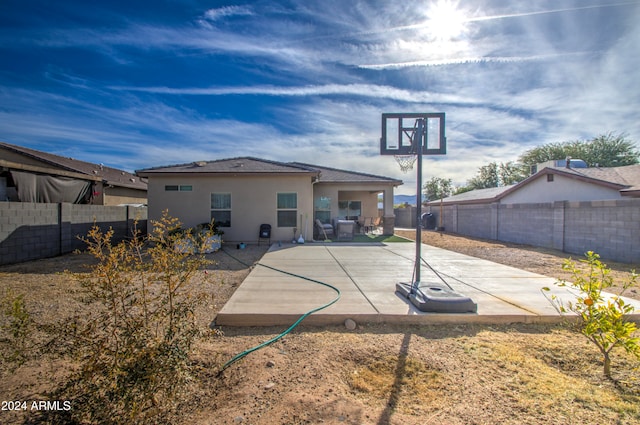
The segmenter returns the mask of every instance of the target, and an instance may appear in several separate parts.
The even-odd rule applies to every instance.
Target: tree
[[[492,162],[487,165],[480,167],[476,176],[471,179],[467,182],[467,186],[471,187],[474,189],[482,189],[486,188],[499,187],[499,182],[498,165],[496,162]]]
[[[635,164],[639,162],[640,152],[636,151],[635,143],[622,134],[615,134],[610,132],[596,137],[588,141],[576,141],[549,143],[529,150],[519,157],[519,162],[528,165],[532,165],[552,160],[559,160],[568,157],[576,159],[582,159],[590,166],[614,167]]]
[[[563,264],[562,269],[571,272],[573,277],[571,282],[561,280],[555,283],[560,287],[569,287],[576,296],[575,302],[570,301],[564,302],[553,294],[550,300],[553,306],[563,315],[571,313],[577,317],[577,322],[571,322],[585,337],[597,347],[603,357],[603,371],[606,377],[611,377],[611,353],[614,348],[621,347],[640,360],[640,338],[633,336],[637,329],[637,325],[626,318],[634,312],[634,306],[624,301],[621,296],[605,296],[604,291],[613,286],[613,279],[610,274],[610,269],[600,261],[600,256],[590,250],[586,255],[586,259],[580,260],[584,267],[578,267],[575,262],[566,259]],[[622,285],[623,291],[635,284],[638,275],[633,270],[630,279]],[[542,290],[549,291],[549,287]]]
[[[505,186],[517,183],[525,179],[528,175],[528,167],[510,161],[505,163],[492,162],[485,166],[480,167],[477,174],[472,179],[468,180],[466,185],[456,190],[456,194],[466,192],[471,190]]]
[[[509,161],[510,162],[504,163],[500,163],[498,174],[499,172],[500,184],[502,186],[506,186],[514,184],[519,182],[527,178],[529,174],[529,170],[527,166]]]
[[[453,188],[453,184],[451,179],[446,179],[438,177],[433,177],[423,185],[423,193],[424,197],[428,200],[435,200],[444,198],[450,196],[452,192]]]

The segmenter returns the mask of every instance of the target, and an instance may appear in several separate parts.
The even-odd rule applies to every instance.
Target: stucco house
[[[587,251],[592,250],[613,261],[630,262],[640,262],[640,164],[610,168],[578,168],[562,166],[545,166],[523,181],[511,186],[476,190],[427,203],[426,212],[433,214],[436,226],[451,232],[469,236],[531,245],[560,250],[568,253],[582,255]]]
[[[220,223],[226,242],[252,242],[258,240],[260,226],[267,223],[271,226],[271,240],[287,241],[302,234],[306,240],[312,239],[314,222],[331,223],[337,219],[384,216],[384,234],[392,234],[394,226],[393,203],[393,191],[402,181],[386,177],[296,162],[287,163],[251,157],[240,157],[210,161],[203,161],[137,170],[136,175],[148,179],[149,219],[158,219],[166,208],[172,216],[179,218],[185,227],[191,227],[208,222],[213,218]],[[383,193],[383,211],[378,210],[378,196]]]
[[[442,199],[442,204],[448,205],[483,204],[507,204],[540,203],[563,201],[585,201],[614,200],[618,199],[640,197],[640,164],[619,167],[601,167],[579,168],[560,166],[551,166],[539,167],[538,171],[521,182],[509,186],[474,190]],[[439,205],[441,201],[437,200],[427,204],[433,207]]]
[[[147,204],[147,185],[145,181],[128,172],[100,164],[91,163],[6,143],[0,141],[0,201],[47,203],[69,203],[102,205]]]

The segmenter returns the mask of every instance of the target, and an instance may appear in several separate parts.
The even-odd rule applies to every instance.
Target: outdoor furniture
[[[326,224],[322,223],[319,219],[315,219],[315,226],[317,230],[317,233],[318,237],[322,237],[324,240],[329,239],[334,236],[334,230],[332,225],[327,223]]]
[[[376,218],[372,218],[372,221],[370,229],[371,229],[371,232],[377,232],[380,228],[382,224],[382,218],[380,217],[374,217]]]
[[[260,227],[258,245],[260,245],[260,241],[263,239],[268,239],[270,245],[271,231],[271,225],[269,224],[261,224]]]
[[[351,220],[338,220],[337,225],[337,235],[338,241],[345,240],[353,240],[354,232],[355,222]]]
[[[360,216],[357,221],[358,229],[358,233],[366,234],[367,232],[366,219],[367,221],[366,217]]]

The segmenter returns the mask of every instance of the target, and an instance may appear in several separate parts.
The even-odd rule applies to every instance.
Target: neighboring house
[[[512,186],[475,190],[428,203],[427,212],[432,213],[437,226],[457,234],[555,249],[579,255],[591,250],[610,260],[634,263],[640,261],[640,219],[640,164],[610,168],[538,167],[539,171],[523,181]]]
[[[606,168],[601,167],[585,168],[546,167],[519,183],[509,186],[475,190],[455,195],[442,199],[443,205],[488,204],[496,203],[505,204],[540,203],[560,201],[586,201],[613,200],[625,198],[640,197],[640,164]],[[441,204],[441,199],[427,203],[433,207]]]
[[[226,242],[257,241],[261,224],[270,224],[272,229],[271,240],[289,241],[301,234],[307,239],[313,238],[313,228],[316,218],[324,223],[330,223],[337,219],[378,216],[378,194],[382,193],[384,200],[384,233],[393,234],[393,190],[403,182],[391,178],[300,163],[286,163],[249,157],[235,158],[150,168],[136,171],[137,175],[148,179],[149,219],[158,219],[164,210],[168,210],[169,214],[180,219],[184,226],[191,227],[208,222],[213,218],[220,223]]]
[[[138,204],[147,204],[147,183],[135,175],[122,170],[43,152],[6,143],[0,141],[0,201],[34,202],[39,203],[57,203],[62,202],[103,205]]]

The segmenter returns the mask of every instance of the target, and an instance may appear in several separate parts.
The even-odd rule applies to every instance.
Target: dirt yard
[[[220,366],[234,355],[279,334],[283,328],[226,328],[223,335],[201,342],[193,359],[198,369],[188,400],[176,412],[175,423],[184,424],[565,424],[640,424],[640,371],[634,359],[622,351],[616,351],[613,357],[613,381],[603,378],[600,354],[583,337],[558,326],[534,325],[480,326],[394,326],[360,323],[353,332],[342,326],[317,328],[303,325],[279,341],[248,356],[219,374]],[[24,296],[34,321],[41,324],[62,320],[78,306],[79,285],[63,274],[64,270],[80,271],[93,260],[84,255],[69,255],[52,259],[0,267],[0,295],[10,289]],[[563,279],[560,265],[566,256],[555,252],[425,231],[423,238],[425,243]],[[216,264],[201,272],[200,288],[212,294],[209,302],[197,312],[202,326],[206,326],[250,271],[244,264],[255,264],[266,251],[266,247],[250,245],[244,250],[224,247],[234,258],[222,251],[208,255]],[[8,401],[42,401],[64,379],[71,365],[63,359],[43,356],[30,360],[15,371],[3,366],[0,379],[0,392],[4,408]],[[38,412],[1,410],[0,423],[38,423]],[[630,265],[611,264],[617,278],[624,277]],[[628,294],[638,299],[638,286]]]

